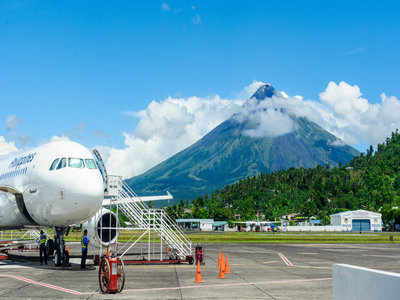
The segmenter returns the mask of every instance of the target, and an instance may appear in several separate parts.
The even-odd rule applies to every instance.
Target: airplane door
[[[103,178],[104,187],[104,191],[107,192],[108,190],[108,176],[104,163],[100,154],[97,149],[94,149],[93,151],[93,155],[95,159],[96,164]]]
[[[36,194],[37,192],[37,186],[36,177],[37,179],[36,172],[36,166],[34,163],[30,168],[29,173],[30,183],[30,187],[29,191],[31,195]]]

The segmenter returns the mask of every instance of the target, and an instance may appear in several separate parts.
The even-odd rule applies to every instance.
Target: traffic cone
[[[228,254],[226,257],[225,272],[223,273],[227,274],[231,274],[229,267],[229,265]]]
[[[67,250],[69,256],[70,254],[69,245],[67,245]]]
[[[221,250],[219,253],[218,262],[217,266],[220,267],[221,265]]]
[[[201,283],[203,282],[201,276],[200,266],[200,262],[197,263],[197,268],[196,275],[194,283]]]
[[[166,249],[166,253],[169,254],[169,249],[167,244]]]
[[[224,261],[224,256],[222,253],[222,259],[221,261],[219,274],[218,278],[220,279],[224,279],[226,278],[224,274],[224,264],[223,259]]]

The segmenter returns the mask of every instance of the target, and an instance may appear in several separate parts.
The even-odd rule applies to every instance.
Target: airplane
[[[65,248],[64,235],[68,235],[71,225],[81,224],[95,216],[99,212],[102,205],[106,188],[106,172],[98,151],[91,152],[82,145],[71,141],[62,140],[49,143],[10,158],[0,161],[0,230],[44,228],[50,227],[54,229],[54,241],[49,240],[47,244],[51,251],[56,251],[54,257],[56,266],[69,263],[69,255]],[[116,215],[110,211],[103,209],[102,214],[117,219]],[[96,227],[91,230],[96,231]]]

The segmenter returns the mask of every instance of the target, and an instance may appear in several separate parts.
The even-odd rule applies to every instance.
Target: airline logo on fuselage
[[[16,168],[22,165],[30,163],[34,158],[36,154],[37,153],[33,153],[25,156],[22,156],[18,158],[14,158],[14,160],[10,163],[9,168]]]

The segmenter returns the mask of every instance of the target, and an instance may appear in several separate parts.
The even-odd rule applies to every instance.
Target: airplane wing
[[[111,204],[117,204],[135,202],[145,202],[154,201],[167,200],[171,200],[174,198],[173,197],[167,190],[167,195],[155,196],[148,196],[136,197],[126,198],[115,200],[111,200]],[[102,206],[106,206],[110,205],[110,199],[105,199],[104,198]]]

